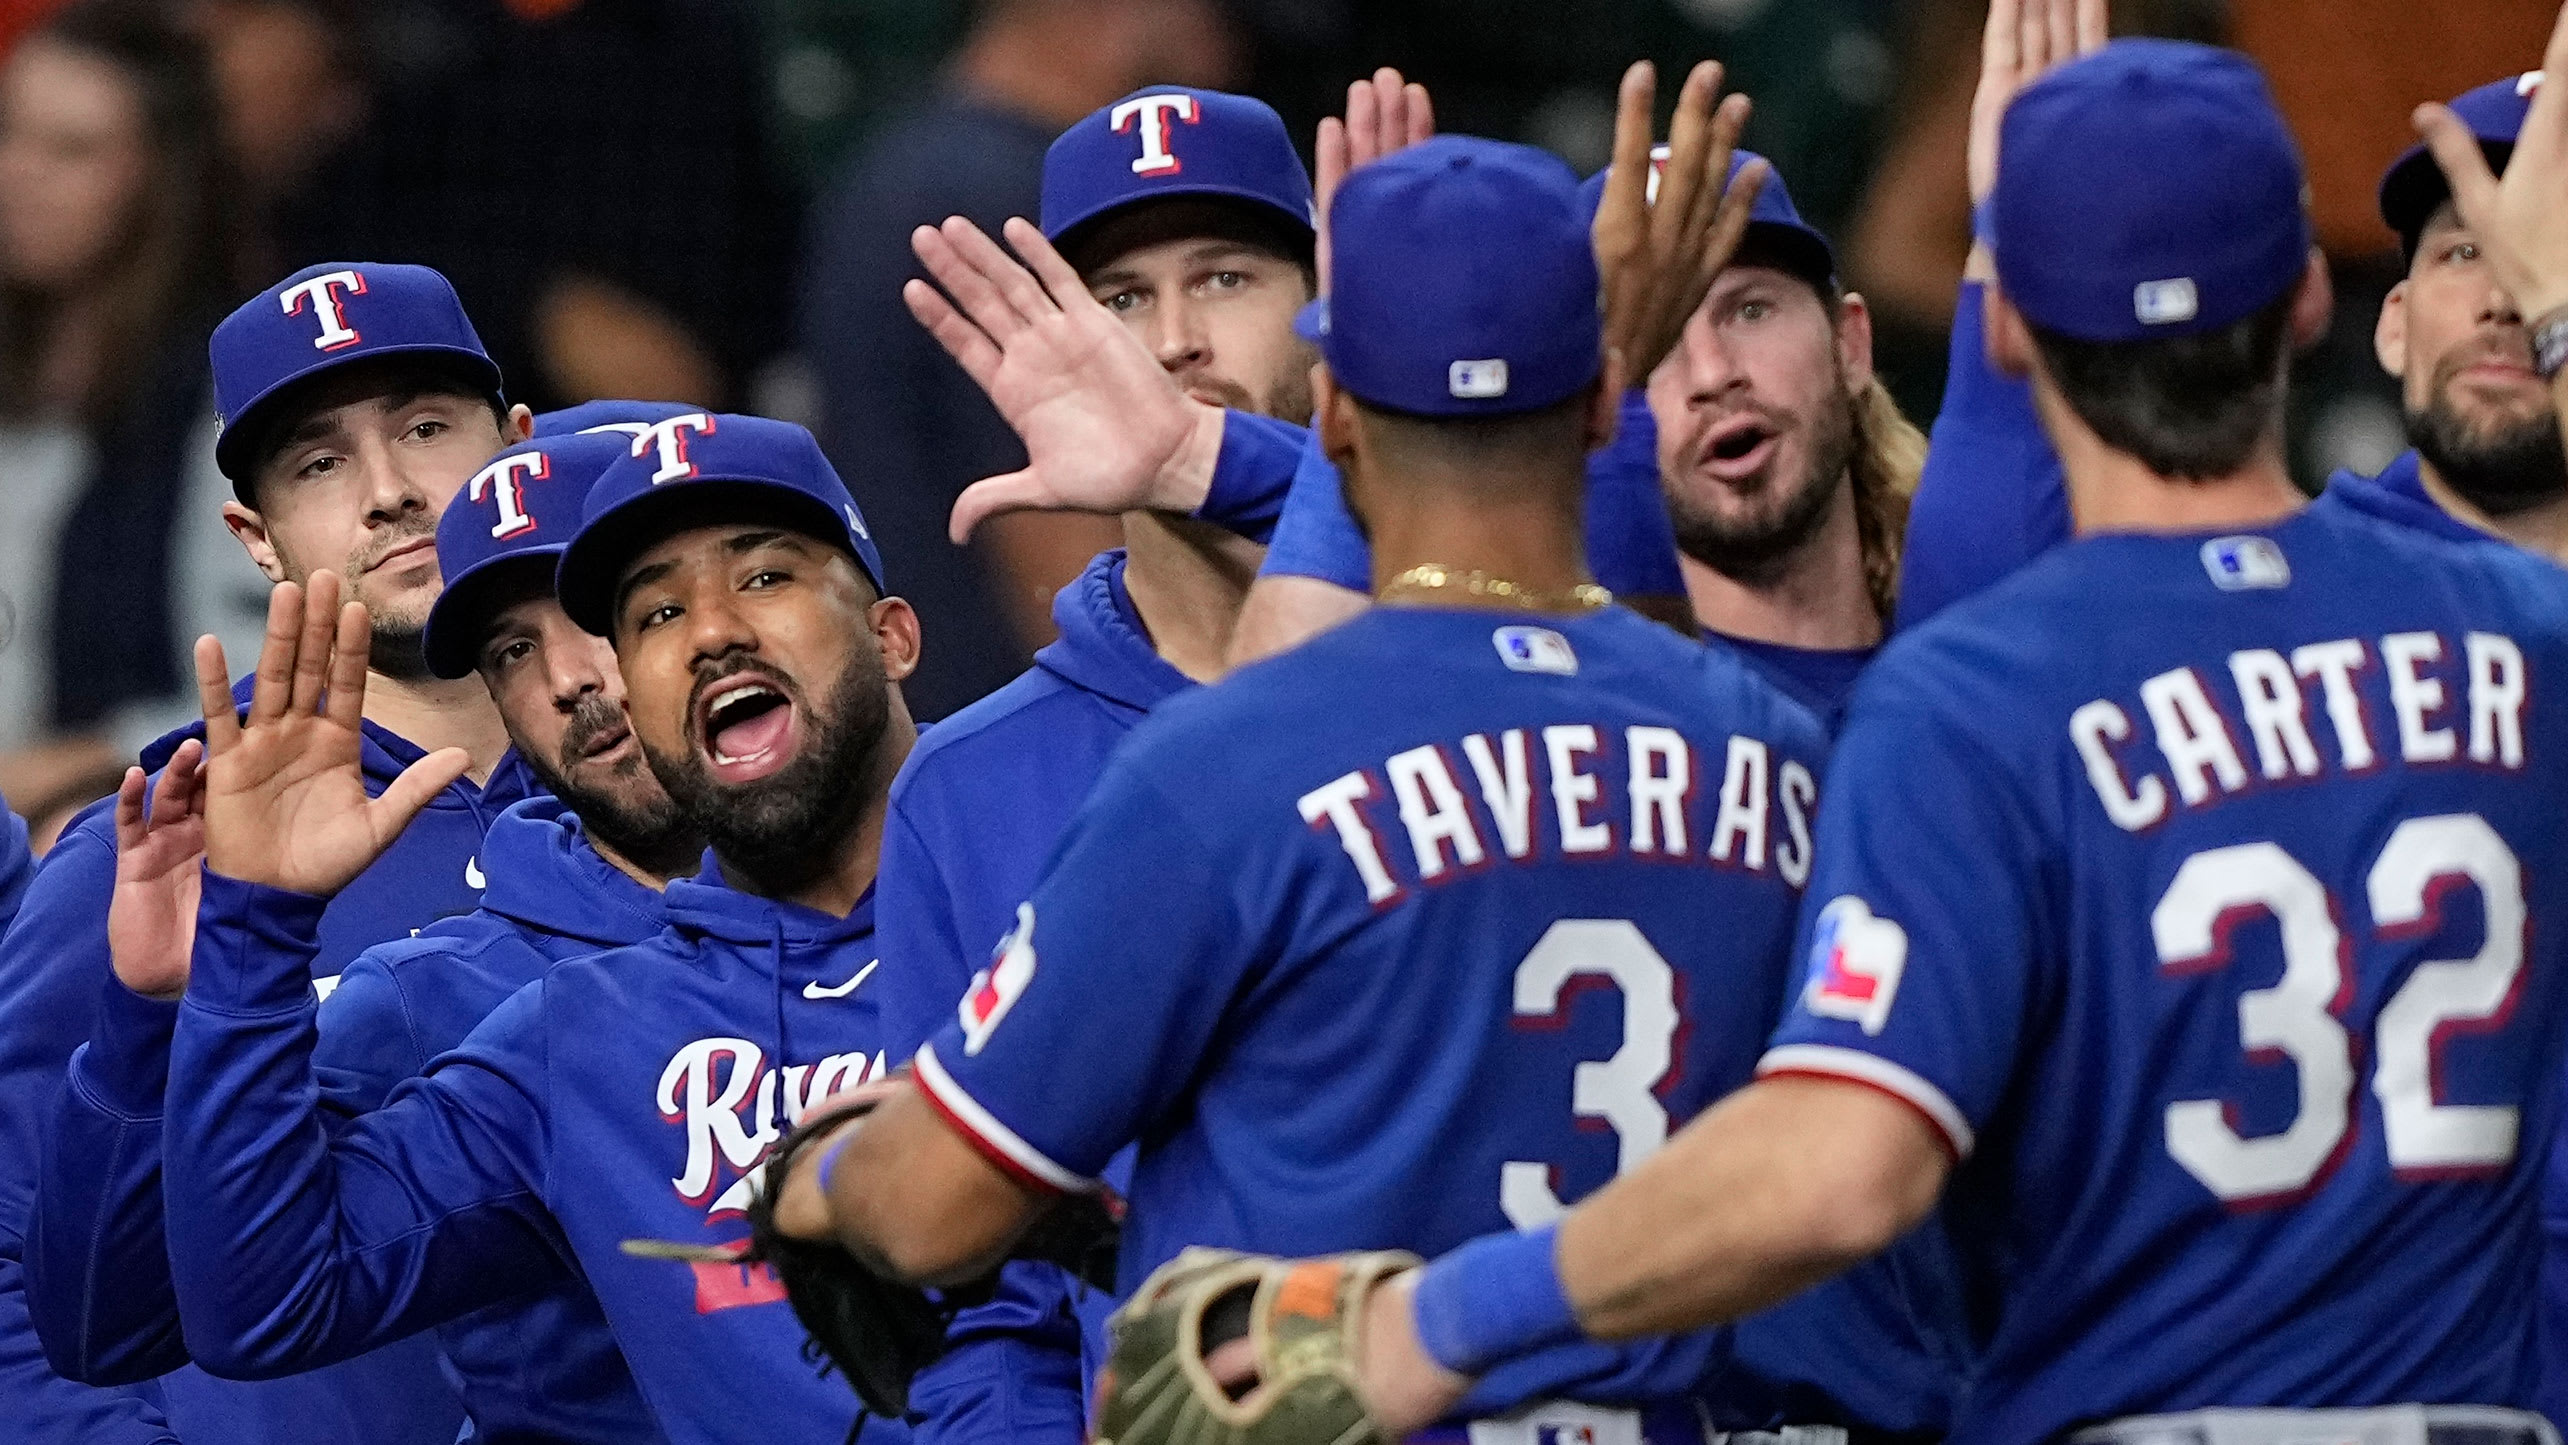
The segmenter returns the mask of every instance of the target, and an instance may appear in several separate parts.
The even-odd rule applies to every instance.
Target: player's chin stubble
[[[542,762],[533,750],[521,748],[521,754],[546,788],[571,808],[591,836],[641,869],[663,878],[689,872],[705,845],[638,748],[602,771],[590,765],[591,780],[576,781],[586,749],[602,733],[628,725],[621,705],[591,694],[574,711],[553,764]]]
[[[2527,415],[2499,412],[2475,421],[2455,398],[2457,372],[2475,357],[2454,358],[2438,368],[2429,406],[2404,413],[2408,441],[2456,493],[2492,518],[2509,516],[2568,495],[2568,450],[2563,450],[2556,414],[2545,407]]]
[[[1771,488],[1767,506],[1750,505],[1744,517],[1723,517],[1710,507],[1695,504],[1684,486],[1669,489],[1671,519],[1681,553],[1718,573],[1751,586],[1769,583],[1781,576],[1799,553],[1823,527],[1838,489],[1846,485],[1855,445],[1853,399],[1841,380],[1821,407],[1807,433],[1809,461],[1789,488]]]

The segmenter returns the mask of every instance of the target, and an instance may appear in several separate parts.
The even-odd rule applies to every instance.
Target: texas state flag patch
[[[976,1055],[1032,979],[1037,958],[1032,942],[1035,918],[1031,902],[1019,904],[1016,927],[998,944],[990,964],[976,974],[959,1007],[967,1057]]]
[[[1887,1022],[1905,967],[1908,943],[1904,929],[1892,920],[1876,917],[1862,898],[1846,894],[1830,901],[1819,914],[1812,942],[1809,980],[1804,990],[1803,1007],[1813,1015],[1857,1022],[1867,1035],[1878,1035]]]

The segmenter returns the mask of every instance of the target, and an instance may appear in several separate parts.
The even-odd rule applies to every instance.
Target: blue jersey
[[[1778,1003],[1823,744],[1815,721],[1738,665],[1625,611],[1570,619],[1380,607],[1296,650],[1159,706],[1115,757],[1002,947],[916,1063],[927,1096],[1005,1170],[1043,1189],[1083,1189],[1127,1142],[1139,1141],[1120,1266],[1127,1288],[1189,1244],[1299,1254],[1388,1246],[1431,1253],[1492,1229],[1541,1223],[1655,1150],[1673,1127],[1744,1078]]]
[[[241,1384],[187,1369],[188,1351],[172,1330],[95,1380],[159,1381],[118,1391],[71,1384],[63,1352],[41,1349],[20,1267],[47,1119],[72,1054],[99,1023],[102,986],[111,982],[105,922],[116,862],[111,799],[77,817],[46,856],[0,946],[0,1418],[49,1436],[142,1444],[181,1435],[193,1445],[258,1445],[371,1437],[432,1445],[451,1442],[463,1413],[428,1338],[399,1342],[358,1360],[286,1380]],[[320,921],[319,947],[306,962],[310,984],[327,986],[365,948],[474,907],[480,887],[475,855],[492,820],[536,785],[512,752],[480,787],[462,779],[437,796],[379,861],[336,897]],[[423,753],[408,741],[368,722],[361,756],[367,788],[377,791]],[[147,747],[140,762],[155,773],[198,724]]]
[[[1805,926],[1805,974],[1761,1072],[1830,1074],[1882,1089],[1915,1106],[1961,1160],[1947,1202],[1987,1333],[1953,1437],[1995,1445],[2052,1441],[2086,1420],[2216,1406],[2351,1407],[2410,1401],[2530,1407],[2540,1145],[2553,1131],[2568,968],[2549,920],[2568,910],[2568,833],[2556,825],[2568,702],[2537,690],[2568,663],[2568,602],[2546,562],[2447,542],[2334,506],[2235,537],[2111,535],[2073,543],[1892,644],[1860,687],[1831,772]]]

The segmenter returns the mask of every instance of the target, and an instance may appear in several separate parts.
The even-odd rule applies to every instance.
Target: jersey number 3
[[[1578,975],[1599,976],[1613,983],[1623,1000],[1623,1043],[1608,1060],[1578,1063],[1573,1078],[1573,1111],[1578,1117],[1600,1120],[1614,1130],[1619,1146],[1617,1174],[1630,1171],[1665,1143],[1669,1117],[1655,1091],[1672,1067],[1674,1039],[1680,1023],[1672,967],[1630,920],[1571,920],[1554,921],[1525,957],[1514,973],[1513,1012],[1519,1020],[1558,1018],[1565,987]],[[1567,1208],[1552,1186],[1550,1167],[1538,1162],[1508,1161],[1501,1168],[1501,1203],[1509,1222],[1521,1231],[1559,1220]]]
[[[2277,985],[2243,993],[2238,1002],[2240,1036],[2251,1057],[2279,1053],[2298,1069],[2299,1113],[2277,1134],[2241,1138],[2221,1099],[2173,1101],[2164,1111],[2167,1146],[2177,1162],[2222,1200],[2238,1205],[2295,1197],[2330,1169],[2347,1145],[2352,1127],[2355,1048],[2338,1014],[2352,1001],[2355,984],[2336,906],[2319,880],[2276,844],[2261,841],[2204,851],[2185,860],[2151,916],[2161,968],[2175,972],[2205,972],[2228,963],[2227,930],[2245,914],[2268,913],[2278,922],[2284,968]],[[2373,926],[2384,940],[2415,936],[2438,927],[2441,893],[2455,882],[2473,885],[2483,901],[2486,941],[2473,958],[2423,961],[2377,1015],[2373,1091],[2380,1102],[2388,1161],[2403,1178],[2478,1173],[2507,1165],[2516,1152],[2518,1119],[2515,1107],[2442,1104],[2435,1101],[2435,1049],[2447,1032],[2493,1029],[2508,1016],[2523,963],[2526,915],[2518,859],[2484,819],[2466,814],[2409,819],[2394,830],[2370,869],[2366,887]]]

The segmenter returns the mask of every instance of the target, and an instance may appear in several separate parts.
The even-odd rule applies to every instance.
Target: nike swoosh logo
[[[487,887],[486,877],[477,865],[477,859],[468,857],[464,874],[468,886],[478,891]]]
[[[880,960],[876,959],[866,964],[844,982],[836,985],[825,986],[817,981],[807,982],[802,989],[803,997],[813,1000],[826,1000],[846,997],[857,989],[879,965]]]

